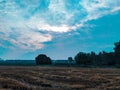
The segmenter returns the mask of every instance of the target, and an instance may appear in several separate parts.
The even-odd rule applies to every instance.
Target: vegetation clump
[[[50,57],[45,56],[47,55],[41,54],[39,55],[35,58],[37,66],[38,65],[44,64],[47,65],[52,63],[52,62],[50,58]]]

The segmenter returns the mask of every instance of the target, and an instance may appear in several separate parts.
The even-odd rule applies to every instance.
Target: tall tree
[[[116,63],[120,65],[120,41],[118,42],[117,42],[113,45],[115,45],[114,51],[115,51]]]
[[[91,58],[92,65],[97,65],[97,56],[95,52],[91,51],[90,56],[90,60]]]
[[[80,52],[75,56],[75,60],[77,64],[82,64],[86,65],[91,63],[90,58],[90,54],[84,53],[85,52]]]

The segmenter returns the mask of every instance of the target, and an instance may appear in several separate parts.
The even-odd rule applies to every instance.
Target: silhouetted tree
[[[73,64],[74,61],[72,57],[68,57],[68,60],[70,64]]]
[[[120,64],[120,41],[118,42],[117,42],[113,45],[115,45],[114,51],[115,51],[116,62],[119,66]]]
[[[92,51],[90,54],[90,58],[92,63],[92,65],[97,65],[97,57],[96,53]]]
[[[105,64],[104,61],[105,55],[104,57],[105,52],[103,51],[104,52],[99,52],[99,54],[97,56],[97,65],[101,65]]]
[[[96,66],[97,65],[101,66],[106,65],[115,65],[116,64],[115,60],[115,56],[114,52],[110,52],[108,53],[104,51],[100,52],[99,52],[98,56],[95,52],[91,51],[93,52],[89,53],[79,52],[75,57],[76,63],[78,64],[91,65]]]
[[[68,59],[70,62],[74,61],[72,57],[68,57]]]
[[[52,64],[52,63],[51,59],[44,54],[41,54],[39,55],[35,58],[36,62],[37,65],[44,64]]]
[[[114,52],[110,52],[108,53],[104,51],[99,53],[97,59],[98,57],[98,65],[115,65],[116,61],[115,63],[115,56]]]
[[[87,65],[91,63],[90,56],[90,54],[87,54],[83,52],[79,52],[75,57],[76,58],[74,58],[77,64],[82,64]]]
[[[107,65],[115,65],[116,63],[115,55],[114,52],[108,52],[110,53],[106,53],[106,57]]]
[[[108,61],[107,56],[108,53],[104,51],[102,51],[101,58],[101,65],[108,65]]]

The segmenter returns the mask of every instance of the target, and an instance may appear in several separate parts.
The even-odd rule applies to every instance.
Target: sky
[[[120,40],[120,0],[0,0],[0,57],[4,59],[24,59],[29,60],[33,59],[39,54],[45,54],[53,59],[66,59],[70,56],[73,57],[79,52],[89,52],[94,51],[97,53],[104,50],[104,51],[109,52],[113,51],[114,46],[114,42],[116,42]]]

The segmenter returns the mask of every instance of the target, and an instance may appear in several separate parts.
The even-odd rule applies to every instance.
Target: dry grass
[[[0,69],[0,90],[120,90],[120,69],[110,68],[90,68],[66,67],[47,67],[49,66],[43,67],[38,66],[30,67],[15,67],[1,66]]]

